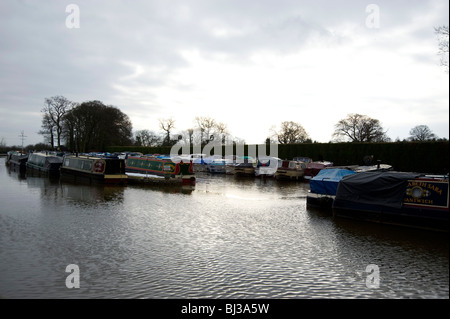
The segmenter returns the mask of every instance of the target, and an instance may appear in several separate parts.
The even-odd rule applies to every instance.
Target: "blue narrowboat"
[[[356,174],[356,172],[352,170],[339,168],[326,168],[328,169],[323,169],[315,176],[310,180],[310,190],[307,195],[307,205],[314,207],[327,208],[331,209],[334,200],[336,196],[337,189],[340,181],[346,176]]]

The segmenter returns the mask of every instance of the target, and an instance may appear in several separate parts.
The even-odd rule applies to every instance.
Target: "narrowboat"
[[[298,157],[294,157],[293,160],[294,161],[304,162],[304,163],[308,164],[314,161],[309,157],[303,156],[296,156]]]
[[[333,166],[333,163],[328,161],[315,161],[307,164],[307,166],[304,171],[304,178],[308,180],[309,180],[318,174],[322,169]]]
[[[148,176],[164,177],[172,182],[174,181],[178,181],[185,185],[195,185],[196,178],[193,169],[193,163],[190,161],[182,162],[184,161],[175,162],[169,159],[158,158],[154,156],[142,156],[138,157],[130,156],[125,160],[126,169],[126,173],[133,179],[148,178]]]
[[[194,173],[201,172],[206,172],[208,171],[204,159],[206,156],[206,154],[192,154],[188,155],[188,160],[193,163],[193,169]]]
[[[18,170],[22,172],[26,172],[26,164],[28,160],[28,154],[18,151],[11,151],[7,153],[6,161],[5,164],[14,170]]]
[[[51,175],[55,175],[59,174],[61,165],[63,161],[63,157],[58,155],[45,152],[38,152],[36,153],[31,153],[26,164],[27,171],[36,171],[40,173],[50,174]]]
[[[335,198],[332,205],[333,215],[337,217],[342,217],[380,223],[407,226],[426,229],[448,231],[449,223],[449,184],[448,175],[437,176],[415,173],[380,170],[376,171],[362,172],[343,178],[338,185]]]
[[[215,174],[226,174],[227,172],[227,167],[232,165],[233,164],[233,160],[227,159],[214,159],[211,163],[207,165],[207,168],[210,173]]]
[[[351,175],[357,173],[372,171],[385,171],[392,170],[392,166],[385,164],[379,164],[377,165],[367,165],[361,166],[357,165],[341,166],[343,167],[334,166],[323,169],[309,181],[310,185],[310,189],[307,195],[307,205],[322,208],[331,209],[336,193],[339,182],[348,175]]]
[[[310,189],[307,195],[306,199],[307,206],[311,207],[326,208],[331,209],[334,199],[336,195],[338,185],[341,180],[348,175],[356,174],[356,172],[352,170],[348,169],[336,168],[329,168],[327,169],[323,169],[315,176],[310,180]]]
[[[250,156],[239,156],[237,157],[236,158],[236,162],[234,166],[233,167],[232,174],[233,174],[238,177],[246,177],[250,176],[254,177],[255,175],[255,171],[254,158]]]
[[[279,165],[277,170],[275,174],[275,178],[278,179],[294,179],[296,180],[303,179],[304,173],[305,168],[307,167],[307,163],[295,160],[284,160],[279,162]]]
[[[65,155],[60,170],[61,177],[76,180],[85,180],[91,182],[95,182],[109,184],[126,184],[128,178],[125,172],[125,161],[116,157],[104,157],[80,155]]]

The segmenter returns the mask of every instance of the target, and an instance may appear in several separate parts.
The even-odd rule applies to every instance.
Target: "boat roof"
[[[352,170],[340,168],[326,168],[328,169],[324,169],[320,170],[318,174],[311,179],[311,181],[314,180],[325,180],[323,179],[332,180],[341,180],[344,176],[356,174],[356,172]]]
[[[37,155],[47,157],[62,157],[60,156],[55,153],[51,152],[40,151],[38,152],[34,152],[29,155]]]
[[[72,154],[68,155],[65,155],[65,158],[69,157],[72,158],[89,159],[96,160],[94,159],[112,160],[122,160],[117,157],[100,156],[96,155],[97,156],[87,155],[77,155],[79,156]]]

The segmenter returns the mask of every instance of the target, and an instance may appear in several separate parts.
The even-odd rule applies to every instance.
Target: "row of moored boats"
[[[384,164],[336,167],[331,162],[315,161],[307,157],[297,157],[291,160],[284,160],[274,157],[228,157],[224,158],[217,156],[207,157],[202,154],[195,154],[173,157],[167,155],[132,153],[109,154],[101,153],[77,154],[66,154],[51,152],[38,152],[27,154],[20,152],[8,152],[5,164],[16,170],[38,172],[72,179],[109,184],[124,184],[128,182],[166,184],[196,185],[196,173],[203,172],[214,174],[231,174],[237,176],[271,177],[281,179],[308,180],[310,187],[306,201],[308,206],[330,209],[333,215],[383,223],[407,225],[422,228],[436,229],[448,231],[449,211],[449,182],[448,175],[429,175],[417,173],[393,171],[392,166]]]

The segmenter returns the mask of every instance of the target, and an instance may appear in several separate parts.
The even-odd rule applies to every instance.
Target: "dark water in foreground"
[[[288,298],[449,298],[449,247],[447,234],[334,219],[328,214],[306,208],[306,196],[309,186],[304,183],[254,179],[237,179],[232,176],[200,176],[194,189],[171,189],[161,190],[136,186],[112,187],[67,184],[41,177],[21,177],[8,169],[0,158],[0,298]],[[79,267],[79,288],[68,289],[66,279],[73,274],[65,268],[73,263]],[[365,268],[375,264],[379,271],[379,284],[372,280],[376,273]]]

